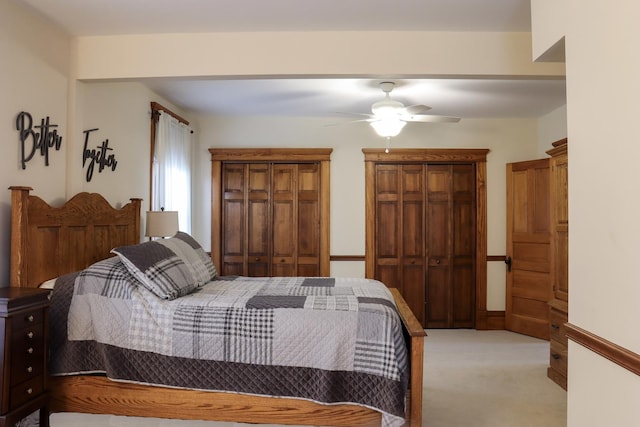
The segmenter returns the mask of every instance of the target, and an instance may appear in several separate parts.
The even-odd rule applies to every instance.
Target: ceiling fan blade
[[[411,115],[422,114],[431,109],[431,107],[429,106],[417,104],[416,105],[406,106],[404,110],[407,115]]]
[[[338,111],[334,113],[340,114],[356,116],[364,116],[370,118],[374,118],[374,116],[372,114],[368,113],[347,112]]]
[[[323,126],[337,126],[349,124],[353,123],[366,122],[370,122],[374,120],[373,118],[369,118],[365,119],[353,120],[342,122],[336,123],[332,123],[326,124]]]
[[[462,119],[458,117],[443,116],[431,115],[412,115],[414,116],[403,117],[402,119],[406,121],[415,122],[423,122],[440,123],[444,123],[448,122],[453,123],[458,122]]]

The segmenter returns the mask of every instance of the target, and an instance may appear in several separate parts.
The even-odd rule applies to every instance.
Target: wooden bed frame
[[[282,424],[327,425],[348,427],[381,425],[381,414],[374,410],[351,404],[325,405],[298,399],[263,397],[228,393],[188,390],[132,384],[112,381],[102,376],[80,375],[48,378],[52,412],[72,412],[183,419]],[[140,243],[140,215],[141,199],[133,199],[120,209],[113,208],[101,195],[94,193],[79,193],[61,207],[52,207],[36,196],[30,195],[31,187],[10,187],[12,200],[10,285],[14,287],[37,287],[46,280],[71,272],[80,270],[97,261],[112,256],[110,251],[114,246]],[[421,427],[422,413],[422,383],[424,330],[396,289],[391,289],[402,318],[405,334],[410,345],[411,377],[407,400],[407,426]]]

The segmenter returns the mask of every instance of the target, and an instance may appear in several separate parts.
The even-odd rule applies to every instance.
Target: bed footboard
[[[407,399],[407,411],[408,425],[411,427],[420,427],[422,424],[422,406],[423,372],[424,340],[426,332],[406,303],[397,288],[390,288],[403,322],[405,333],[409,342],[410,360],[410,386]]]

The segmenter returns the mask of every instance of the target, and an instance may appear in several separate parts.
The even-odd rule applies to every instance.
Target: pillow
[[[175,236],[168,239],[161,239],[134,245],[114,248],[111,252],[117,254],[130,273],[147,289],[162,299],[172,300],[190,293],[215,277],[217,273],[215,267],[199,244],[188,234],[180,232]]]
[[[201,285],[214,279],[217,275],[217,271],[210,257],[193,237],[184,232],[178,232],[174,237],[167,239],[161,239],[157,241],[166,246],[176,253],[188,266]]]
[[[55,281],[56,282],[58,278],[57,277],[44,281],[41,285],[40,283],[39,288],[44,289],[50,290],[54,289],[55,285]]]

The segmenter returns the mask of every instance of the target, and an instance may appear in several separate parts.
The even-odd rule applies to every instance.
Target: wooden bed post
[[[15,186],[10,187],[12,208],[11,229],[10,281],[10,286],[15,287],[22,287],[24,281],[28,274],[26,262],[22,255],[26,253],[27,237],[27,233],[22,233],[19,231],[28,229],[28,207],[29,193],[33,190],[31,187]]]

